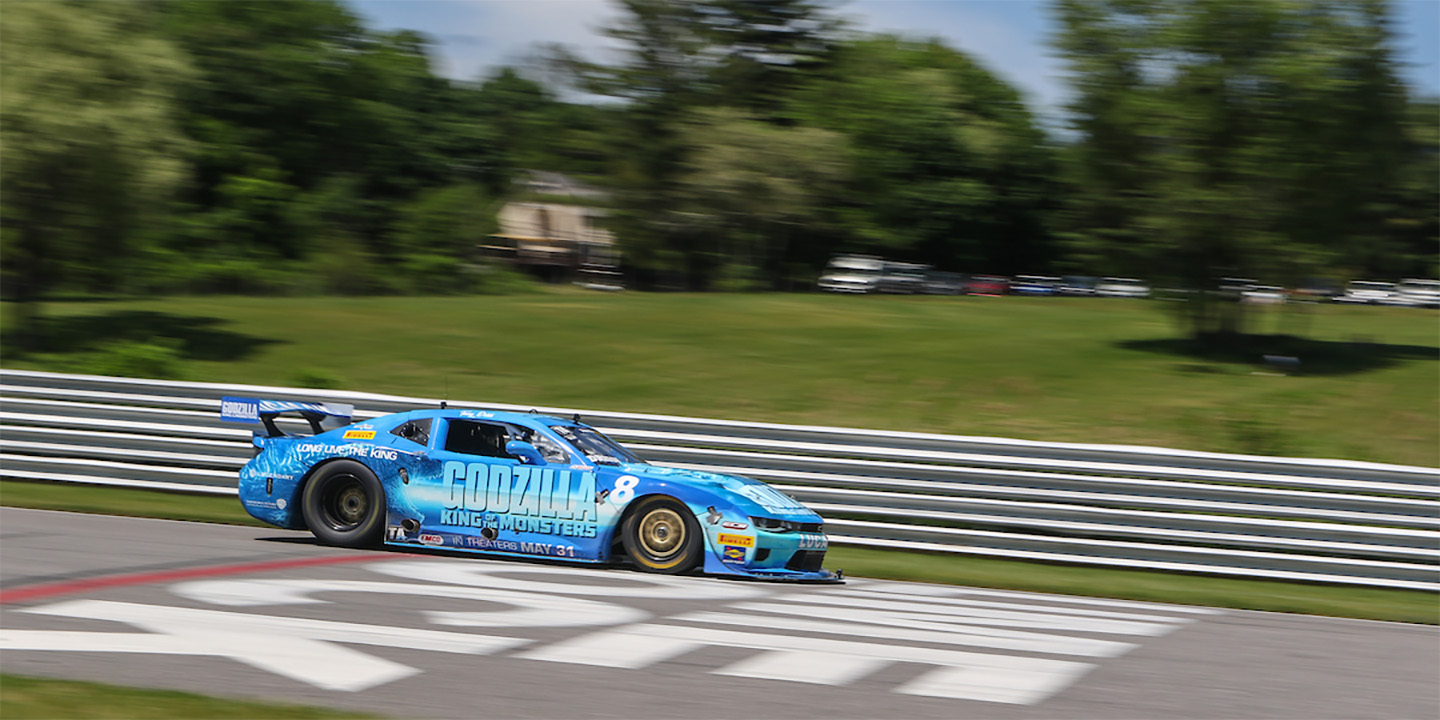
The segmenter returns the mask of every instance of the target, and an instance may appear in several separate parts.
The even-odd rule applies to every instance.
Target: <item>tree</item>
[[[810,265],[817,261],[813,251],[818,239],[836,232],[827,201],[837,197],[848,175],[845,139],[836,133],[813,128],[785,128],[762,122],[733,109],[712,108],[698,111],[681,133],[689,150],[686,172],[680,177],[676,195],[682,202],[666,211],[663,220],[675,234],[696,237],[706,263],[706,284],[720,278],[732,289],[782,285],[795,264]]]
[[[0,192],[3,196],[3,254],[6,292],[17,302],[16,331],[31,333],[37,300],[64,284],[92,292],[121,286],[133,257],[149,240],[146,230],[184,176],[187,145],[177,128],[174,89],[193,73],[184,55],[155,33],[151,6],[133,3],[11,2],[0,15],[0,137]]]
[[[706,54],[713,62],[709,75],[719,103],[745,109],[765,119],[781,120],[777,112],[795,87],[824,68],[840,44],[845,26],[840,19],[825,13],[825,4],[814,0],[713,0],[698,4],[699,33],[707,42]]]
[[[553,51],[552,64],[565,72],[577,89],[621,100],[620,119],[612,136],[615,160],[608,176],[616,204],[610,222],[623,246],[628,267],[638,271],[638,285],[653,284],[663,279],[678,279],[693,290],[703,288],[714,275],[715,240],[675,214],[686,201],[680,194],[690,165],[686,128],[698,108],[721,106],[746,108],[758,119],[783,121],[774,111],[795,84],[816,68],[830,49],[829,33],[838,23],[825,17],[819,4],[803,0],[764,0],[760,2],[734,2],[730,0],[621,0],[626,15],[605,32],[624,46],[623,61],[610,65],[587,62],[560,47]]]
[[[842,45],[827,72],[798,87],[786,111],[797,125],[824,129],[847,136],[852,179],[842,201],[850,236],[839,240],[837,249],[874,252],[969,272],[1018,272],[1044,270],[1051,253],[1045,222],[1051,195],[1051,158],[1042,132],[1036,127],[1018,92],[966,55],[939,43],[879,34]]]
[[[1152,269],[1163,280],[1194,291],[1182,305],[1186,325],[1196,337],[1223,337],[1242,331],[1242,305],[1218,299],[1213,292],[1222,276],[1247,276],[1288,283],[1332,264],[1350,248],[1372,246],[1383,232],[1385,209],[1403,166],[1405,94],[1394,73],[1387,7],[1379,1],[1354,3],[1277,0],[1062,0],[1057,6],[1062,28],[1057,40],[1075,81],[1074,126],[1081,136],[1073,148],[1074,193],[1066,222],[1079,245],[1112,258],[1118,269]]]
[[[170,247],[173,254],[184,258],[205,286],[224,291],[255,290],[255,279],[312,266],[329,290],[350,293],[396,289],[377,268],[403,261],[413,250],[401,236],[401,222],[413,222],[413,200],[431,188],[474,183],[492,193],[506,185],[510,169],[488,119],[475,117],[476,89],[454,85],[432,73],[429,41],[417,32],[368,32],[350,10],[337,1],[275,2],[176,0],[162,4],[166,33],[192,54],[200,73],[184,87],[185,129],[200,151]],[[328,263],[330,253],[346,262]]]
[[[508,66],[489,75],[477,88],[465,88],[457,92],[460,113],[478,122],[473,126],[486,131],[493,162],[503,171],[495,173],[498,180],[518,169],[540,169],[576,174],[594,178],[605,174],[611,161],[610,144],[613,108],[561,102],[552,90]],[[506,188],[494,184],[486,189],[493,193],[503,192]]]

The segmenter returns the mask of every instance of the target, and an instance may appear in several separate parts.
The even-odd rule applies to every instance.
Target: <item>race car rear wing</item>
[[[225,396],[221,401],[221,417],[223,421],[263,425],[264,431],[256,430],[255,435],[259,437],[278,437],[288,435],[276,425],[276,418],[285,413],[295,413],[308,422],[313,435],[350,424],[354,410],[353,405],[245,398]]]

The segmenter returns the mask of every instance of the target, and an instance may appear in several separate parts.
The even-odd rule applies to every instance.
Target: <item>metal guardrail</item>
[[[1034,442],[1007,439],[801,426],[541,407],[538,411],[567,416],[575,412],[657,464],[742,474],[766,481],[824,514],[833,543],[1061,562],[1440,591],[1440,469],[1347,461],[1247,456],[1140,447]],[[350,392],[167,381],[0,370],[0,475],[16,478],[234,495],[237,469],[250,457],[249,431],[220,423],[218,398],[226,394],[353,403],[358,419],[438,404],[438,400]],[[451,402],[454,407],[530,411],[513,405]]]

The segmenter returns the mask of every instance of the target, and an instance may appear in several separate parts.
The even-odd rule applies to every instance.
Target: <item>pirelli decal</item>
[[[748,548],[754,547],[754,537],[750,536],[722,533],[718,535],[718,543],[722,545],[743,547]]]

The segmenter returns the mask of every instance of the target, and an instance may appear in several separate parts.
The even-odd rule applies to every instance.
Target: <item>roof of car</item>
[[[571,426],[577,424],[574,419],[566,419],[534,412],[523,412],[450,407],[440,408],[418,409],[395,414],[406,416],[410,419],[443,417],[449,419],[490,420],[527,425],[560,425]]]

